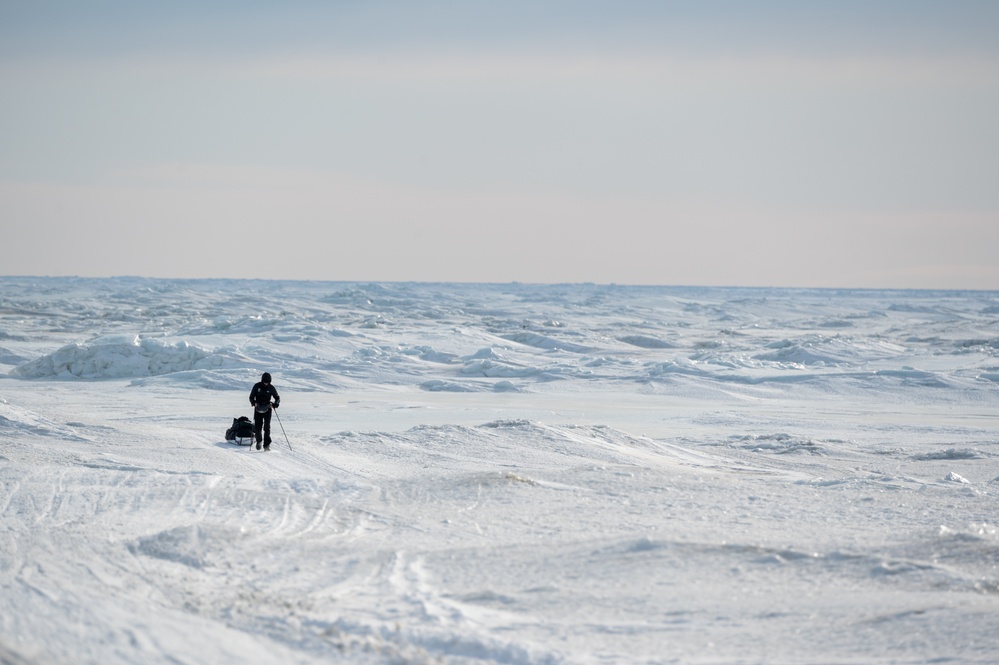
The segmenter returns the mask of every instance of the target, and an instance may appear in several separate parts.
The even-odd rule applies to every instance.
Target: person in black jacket
[[[280,397],[277,391],[271,383],[271,374],[264,372],[261,381],[255,384],[251,390],[249,397],[250,402],[254,409],[254,433],[256,440],[256,448],[260,450],[262,441],[264,450],[269,450],[271,442],[270,431],[271,409],[279,407]]]

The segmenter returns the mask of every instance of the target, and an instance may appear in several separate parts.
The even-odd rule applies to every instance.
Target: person
[[[262,375],[260,382],[256,383],[251,390],[249,397],[250,402],[254,409],[254,433],[256,441],[256,447],[259,451],[263,442],[263,450],[269,450],[271,442],[270,432],[271,410],[278,407],[280,403],[280,397],[277,391],[271,383],[271,375],[265,371]]]

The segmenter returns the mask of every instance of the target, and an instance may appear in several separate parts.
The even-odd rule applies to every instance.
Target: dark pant
[[[254,432],[257,443],[264,442],[264,444],[269,446],[271,442],[270,430],[271,414],[271,410],[269,409],[264,413],[254,410]],[[261,429],[263,429],[263,439],[261,435]]]

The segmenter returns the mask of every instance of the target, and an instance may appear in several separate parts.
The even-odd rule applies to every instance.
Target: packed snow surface
[[[0,663],[403,663],[510,664],[701,663],[995,663],[999,652],[999,293],[509,285],[404,284],[0,278]],[[266,370],[282,395],[269,453],[223,440],[235,416],[250,415],[248,391]]]

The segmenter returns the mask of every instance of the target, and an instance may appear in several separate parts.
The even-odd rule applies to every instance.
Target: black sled
[[[226,440],[241,446],[251,446],[254,441],[253,423],[247,416],[242,416],[233,420],[232,426],[226,431],[225,436]]]

